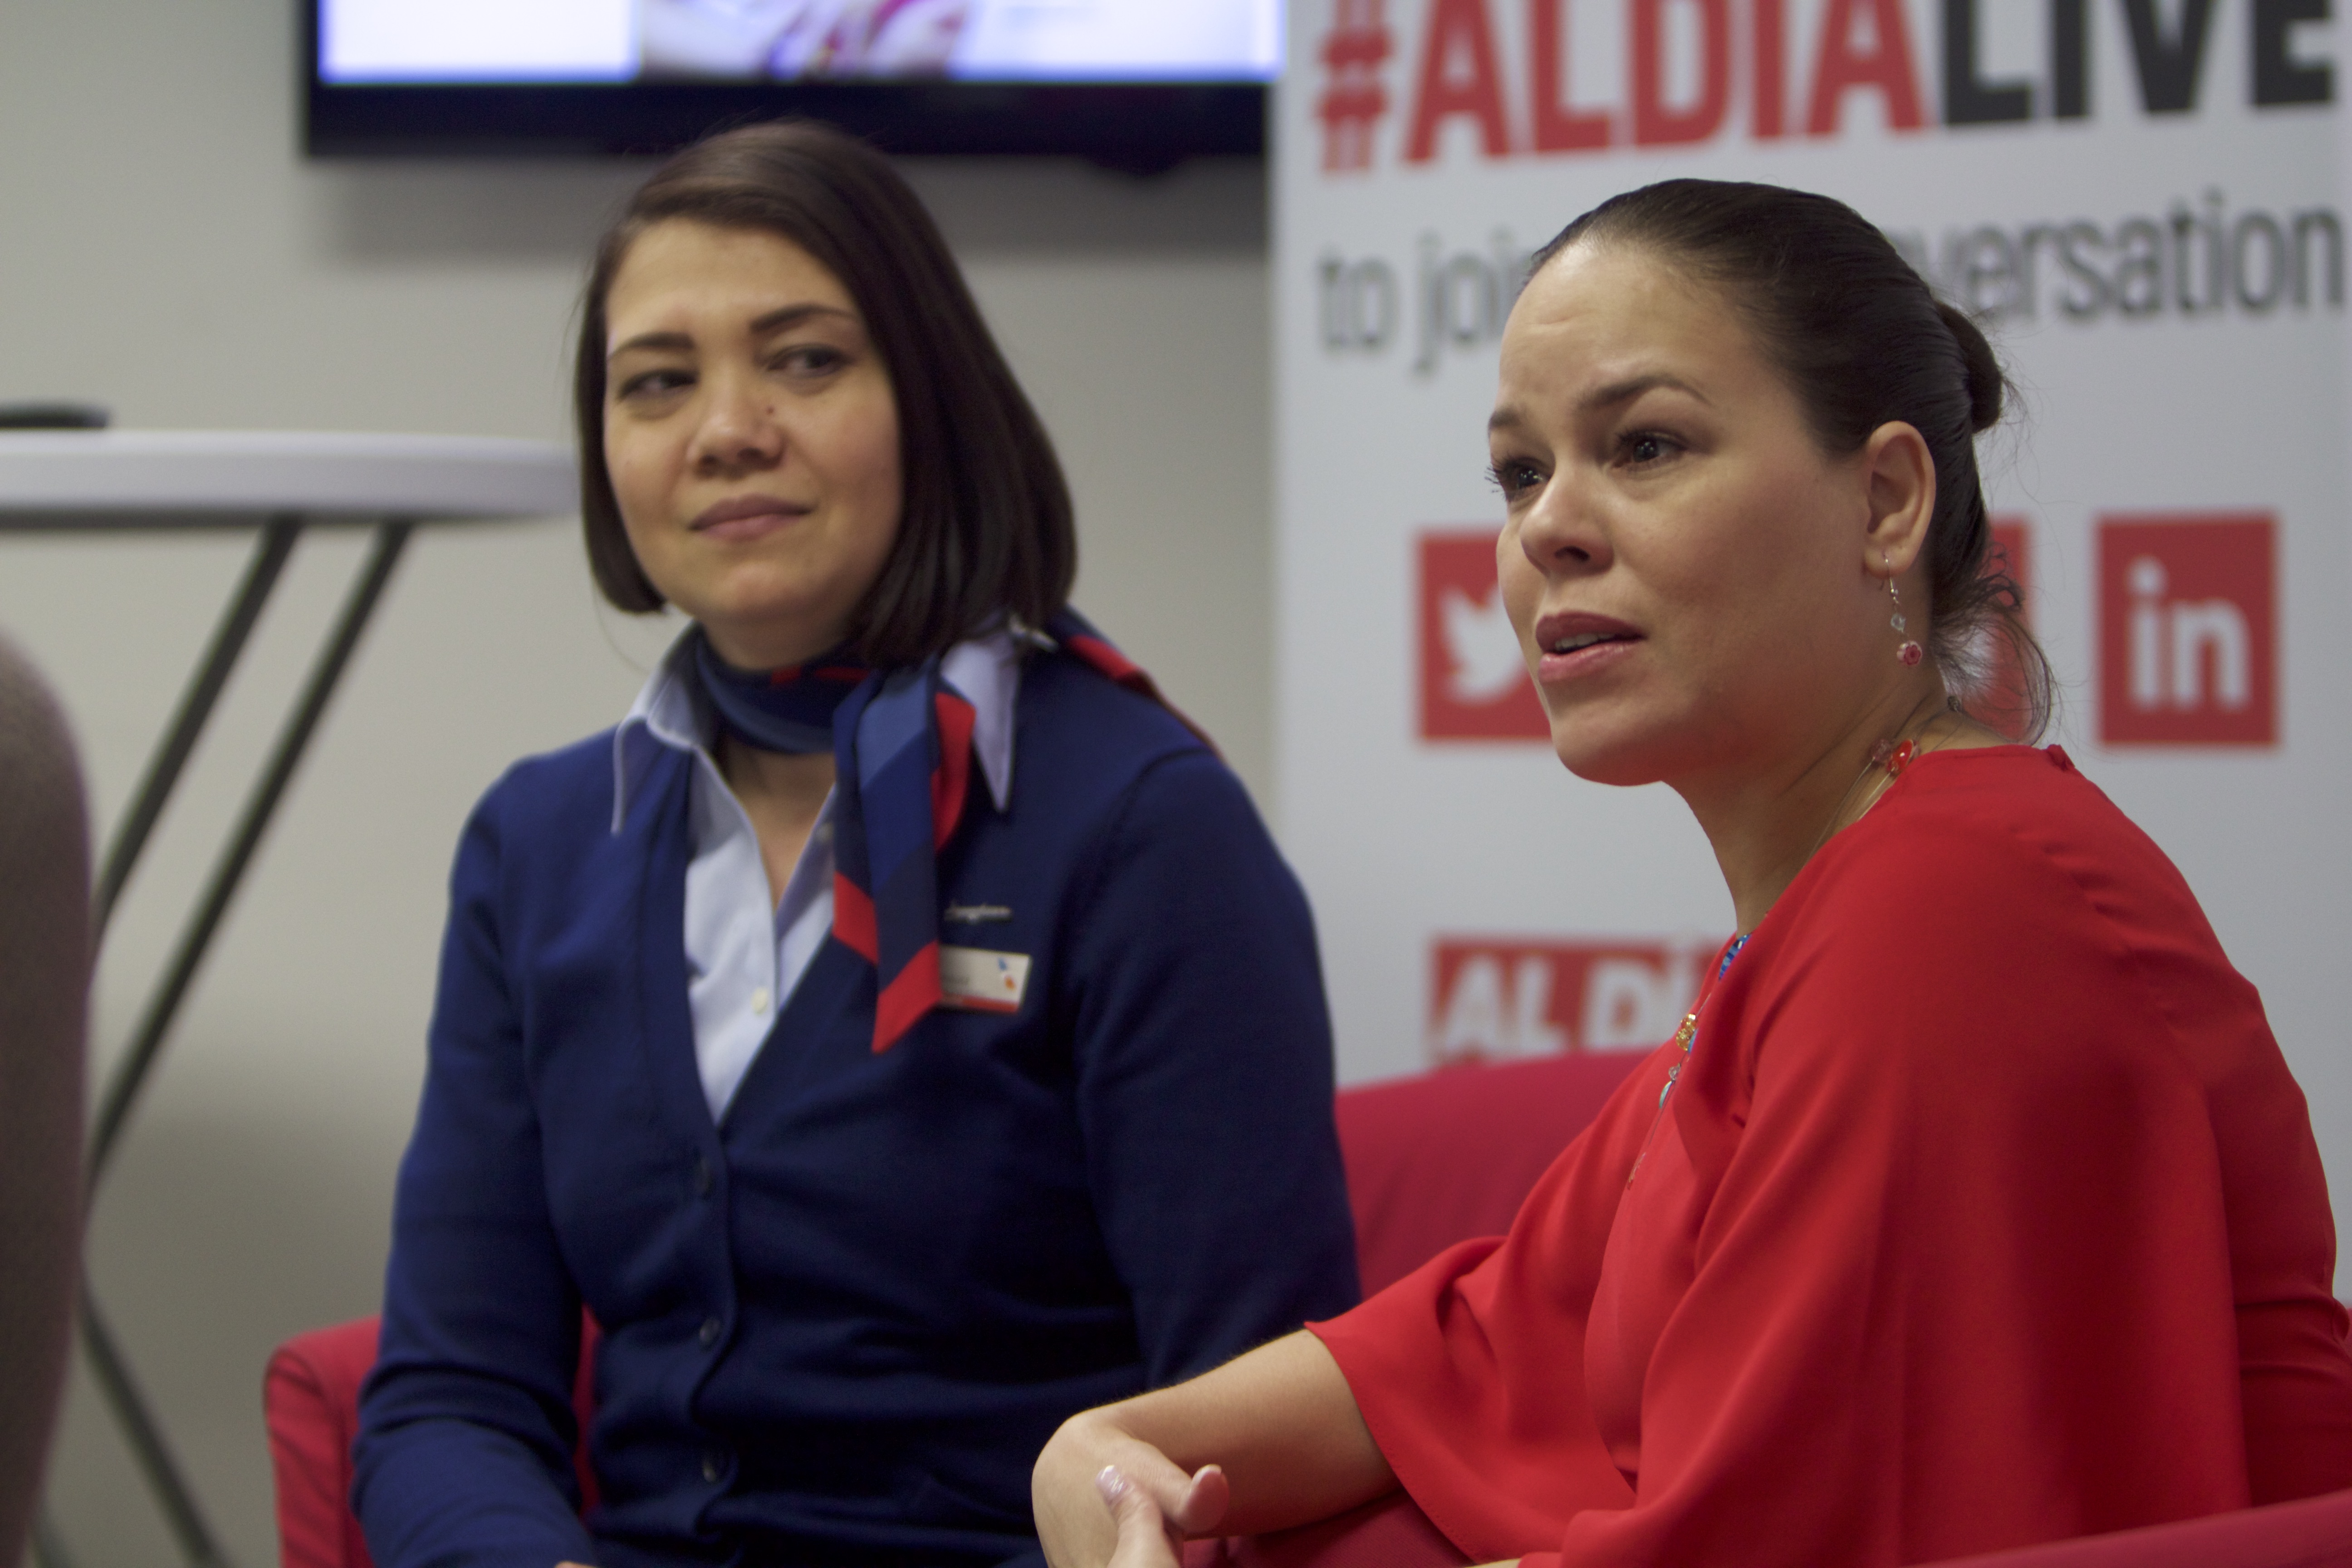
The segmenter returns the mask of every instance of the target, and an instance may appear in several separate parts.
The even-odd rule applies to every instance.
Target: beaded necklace
[[[1683,1057],[1672,1065],[1659,1098],[1659,1105],[1662,1110],[1690,1057],[1701,1012],[1706,1000],[1704,994],[1685,1016],[1673,1037],[1672,1043],[1680,1048]],[[1742,933],[1734,938],[1723,954],[1715,974],[1715,981],[1719,982],[1749,941],[1752,933]]]
[[[1667,1101],[1685,1067],[1688,1064],[1700,1016],[1714,988],[1748,942],[1751,933],[1740,933],[1727,944],[1707,985],[1676,1030],[1671,1042],[1681,1049],[1681,1057],[1672,1064],[1658,1100],[1658,1107],[1651,1127],[1626,1178],[1630,1189],[1646,1157],[1663,1122]]]

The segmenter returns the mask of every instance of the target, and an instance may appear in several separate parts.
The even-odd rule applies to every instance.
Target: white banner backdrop
[[[1528,251],[1607,195],[1675,174],[1766,180],[1837,195],[1882,226],[1948,297],[1980,313],[2023,392],[2021,411],[1982,447],[1994,510],[2063,686],[2056,740],[2180,865],[2239,967],[2255,982],[2311,1106],[2344,1214],[2352,1203],[2352,829],[2347,829],[2347,260],[2336,121],[2338,29],[2326,0],[1293,0],[1276,120],[1278,776],[1283,838],[1316,903],[1347,1080],[1460,1059],[1660,1041],[1694,988],[1697,955],[1728,933],[1732,915],[1702,834],[1669,791],[1587,785],[1555,761],[1494,589],[1492,542],[1502,510],[1483,472],[1498,334]]]

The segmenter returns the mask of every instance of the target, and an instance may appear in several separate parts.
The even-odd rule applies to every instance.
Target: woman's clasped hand
[[[1213,1531],[1223,1516],[1222,1472],[1214,1467],[1204,1467],[1197,1475],[1182,1478],[1172,1500],[1163,1506],[1160,1495],[1129,1479],[1115,1464],[1097,1471],[1096,1485],[1114,1524],[1117,1538],[1109,1558],[1112,1568],[1178,1568],[1181,1543],[1187,1534],[1204,1534]]]
[[[1199,1376],[1073,1417],[1044,1449],[1032,1478],[1040,1531],[1057,1568],[1172,1562],[1173,1534],[1278,1532],[1373,1506],[1423,1515],[1433,1564],[1523,1558],[1528,1568],[1922,1563],[2352,1488],[2352,1362],[2332,1283],[2335,1230],[2308,1115],[2250,984],[2233,970],[2179,871],[2041,732],[2049,719],[2050,673],[1991,540],[1974,441],[2000,416],[2006,384],[1990,346],[1858,213],[1829,198],[1767,186],[1677,179],[1604,202],[1540,251],[1505,329],[1489,439],[1501,591],[1564,764],[1584,781],[1674,788],[1714,850],[1736,925],[1683,1022],[1536,1185],[1507,1237],[1457,1245],[1362,1305]],[[1563,864],[1562,896],[1606,897]]]

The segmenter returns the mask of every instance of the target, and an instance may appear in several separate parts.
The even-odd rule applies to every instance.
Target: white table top
[[[343,433],[101,430],[98,431],[0,431],[0,531],[38,529],[219,527],[290,513],[318,523],[362,523],[399,517],[423,522],[577,514],[577,476],[571,449],[560,444],[502,438]]]

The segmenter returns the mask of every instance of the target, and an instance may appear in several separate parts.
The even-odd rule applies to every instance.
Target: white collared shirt
[[[629,791],[660,747],[691,753],[695,761],[690,790],[691,857],[686,874],[684,942],[698,1071],[709,1109],[718,1121],[833,926],[835,795],[829,793],[779,901],[773,904],[755,830],[710,754],[718,723],[692,671],[690,643],[682,637],[663,658],[614,733],[614,834],[621,831]],[[941,679],[973,705],[973,751],[998,810],[1008,807],[1020,651],[1013,636],[1002,631],[955,646],[942,659]]]

